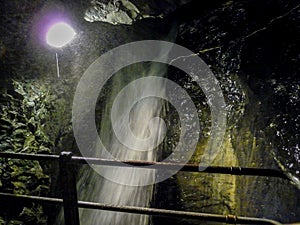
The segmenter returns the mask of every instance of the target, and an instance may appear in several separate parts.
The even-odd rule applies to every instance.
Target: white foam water
[[[160,99],[154,97],[143,99],[133,106],[130,112],[129,126],[133,135],[129,135],[129,131],[125,129],[120,129],[122,138],[126,140],[134,149],[128,147],[120,142],[120,141],[114,134],[110,119],[111,106],[117,93],[128,81],[128,75],[133,80],[139,77],[158,75],[165,73],[166,66],[161,64],[151,64],[147,66],[138,64],[131,66],[123,71],[113,79],[111,89],[111,96],[107,102],[102,114],[100,129],[99,133],[102,141],[111,154],[117,159],[122,160],[135,160],[156,161],[157,157],[156,148],[152,149],[151,146],[157,146],[155,137],[152,142],[139,142],[154,134],[158,136],[162,131],[162,126],[158,123],[151,123],[150,120],[161,115],[164,107],[164,102]],[[118,205],[124,205],[148,207],[151,201],[153,192],[153,185],[144,186],[145,183],[154,183],[155,177],[155,171],[150,169],[132,168],[102,168],[101,172],[104,178],[92,170],[84,166],[78,182],[78,198],[82,200],[109,204]],[[125,213],[98,210],[80,209],[80,223],[87,225],[117,225],[121,224],[140,225],[145,225],[149,223],[149,216]],[[123,104],[120,104],[114,109],[117,114],[118,121],[117,126],[122,126],[126,127],[126,122],[128,118],[119,118],[126,115],[122,113],[128,106],[127,102],[130,102],[138,96],[142,96],[145,90],[141,87],[135,87],[135,89],[129,93],[125,93],[122,97]],[[164,84],[158,81],[157,85],[155,89],[160,91],[159,96],[163,95],[165,91]],[[110,181],[104,177],[113,177],[115,181]]]

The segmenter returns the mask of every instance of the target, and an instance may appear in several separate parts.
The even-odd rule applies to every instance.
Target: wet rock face
[[[219,80],[225,96],[229,112],[228,123],[228,136],[225,140],[224,152],[227,152],[222,160],[216,159],[214,163],[218,165],[235,165],[253,167],[279,168],[292,172],[296,177],[299,172],[299,148],[297,143],[299,122],[299,106],[294,105],[299,101],[299,82],[297,76],[298,70],[295,66],[298,61],[298,55],[295,51],[296,47],[297,32],[299,25],[295,20],[298,8],[297,2],[270,1],[269,3],[255,2],[231,2],[204,14],[191,21],[182,23],[180,27],[177,42],[188,47],[208,63]],[[212,212],[221,212],[224,207],[232,213],[262,217],[267,217],[283,221],[295,221],[299,220],[297,208],[297,189],[293,184],[274,179],[259,179],[247,177],[238,177],[235,181],[227,178],[227,182],[221,182],[221,178],[207,179],[207,183],[202,182],[203,187],[198,189],[198,195],[206,199],[212,198],[218,202],[213,209],[209,204],[214,200],[205,202],[184,186],[191,180],[201,182],[198,175],[191,176],[178,174],[178,179],[183,191],[182,195],[186,202],[186,207],[198,210],[206,210]],[[221,185],[230,192],[221,192],[222,198],[217,195],[209,195]],[[182,77],[178,77],[187,86],[192,86],[190,81]],[[264,210],[257,210],[261,205],[265,205]],[[257,11],[265,11],[257,16]],[[244,202],[252,202],[250,206]],[[229,154],[231,148],[234,154]]]
[[[85,14],[84,19],[89,22],[104,22],[109,23],[115,25],[131,25],[135,22],[142,19],[149,18],[163,18],[173,12],[179,7],[189,2],[191,0],[169,1],[171,0],[155,1],[140,1],[132,0],[134,1],[124,0],[117,0],[103,1],[93,0],[90,7],[86,10]]]
[[[275,156],[285,168],[289,172],[298,177],[300,172],[299,167],[299,148],[298,144],[299,136],[299,100],[299,71],[297,64],[299,64],[299,54],[297,50],[299,46],[297,39],[299,35],[299,22],[296,21],[298,8],[295,5],[291,4],[288,11],[286,8],[284,14],[278,5],[273,7],[284,16],[276,17],[270,22],[256,33],[254,32],[247,40],[247,45],[243,54],[243,67],[246,75],[246,79],[254,93],[258,95],[262,105],[264,106],[262,113],[265,119],[265,128],[268,133],[268,137],[274,146]]]
[[[264,118],[264,123],[263,130],[266,134],[266,139],[270,140],[274,154],[274,156],[280,167],[299,178],[299,148],[298,144],[299,128],[299,78],[297,64],[299,64],[299,54],[297,50],[299,46],[297,39],[299,35],[299,22],[297,22],[299,6],[295,1],[287,2],[277,1],[270,5],[264,5],[260,11],[270,7],[271,12],[259,17],[259,21],[266,21],[257,29],[253,29],[247,36],[244,50],[241,56],[243,60],[241,67],[243,71],[245,79],[252,91],[256,95],[261,106],[261,113]],[[249,14],[253,19],[253,14]]]
[[[130,25],[136,20],[143,16],[137,7],[129,1],[118,1],[108,2],[107,4],[100,2],[96,1],[92,1],[92,6],[86,11],[85,16],[84,18],[89,22],[93,22],[97,21],[110,23],[115,25],[118,24],[123,24]]]

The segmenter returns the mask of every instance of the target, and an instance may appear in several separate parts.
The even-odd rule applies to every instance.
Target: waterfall
[[[167,69],[167,64],[146,61],[138,63],[130,64],[117,71],[109,80],[99,81],[103,77],[97,76],[96,81],[105,83],[102,92],[98,93],[98,101],[95,109],[100,108],[99,113],[95,116],[99,137],[94,136],[86,137],[87,142],[91,142],[100,137],[102,143],[98,146],[89,145],[88,149],[102,149],[104,146],[107,152],[101,150],[89,155],[93,157],[126,160],[158,161],[158,150],[161,151],[163,145],[165,144],[163,140],[166,128],[163,119],[166,109],[166,86],[164,79],[153,79],[150,86],[146,81],[145,85],[136,85],[135,81],[150,77],[162,77],[166,75]],[[154,169],[132,168],[124,168],[93,166],[93,169],[87,166],[83,166],[78,177],[77,187],[79,200],[118,205],[149,207],[153,196],[153,185],[156,179],[156,173]],[[80,224],[89,225],[117,225],[122,224],[139,225],[148,224],[150,219],[148,215],[143,215],[97,210],[79,209]],[[174,23],[170,28],[169,32],[163,39],[170,41],[174,40],[177,34],[177,25]],[[170,48],[162,46],[156,46],[160,54],[156,57],[167,59]],[[93,87],[94,81],[91,86],[83,86],[81,94],[78,94],[79,98],[83,98],[89,90],[98,89]],[[106,65],[108,70],[112,68],[118,68],[118,62],[112,60],[108,60]],[[150,92],[155,94],[149,97],[141,97]],[[85,108],[85,100],[83,104],[79,104],[80,109]],[[148,56],[148,52],[144,49],[139,50]],[[105,69],[101,66],[94,69],[100,71]],[[77,119],[80,121],[85,121],[84,117]],[[125,50],[124,55],[126,60],[127,54]],[[123,61],[118,54],[118,60]],[[133,99],[139,99],[135,103]],[[152,51],[150,47],[148,51]]]
[[[149,137],[149,122],[153,117],[161,116],[164,106],[164,102],[160,99],[152,97],[143,100],[134,105],[130,113],[130,126],[132,133],[137,137],[133,138],[128,133],[122,133],[123,138],[127,138],[127,141],[133,145],[134,149],[131,149],[122,144],[114,134],[110,119],[111,107],[116,95],[128,82],[142,76],[157,75],[163,75],[166,71],[166,66],[162,64],[152,64],[149,65],[141,64],[132,65],[122,70],[113,79],[110,90],[110,96],[103,111],[100,128],[100,136],[105,146],[116,159],[125,160],[134,160],[157,161],[156,149],[148,150],[148,146],[138,143],[136,139],[144,139]],[[154,183],[155,175],[155,170],[132,168],[110,168],[103,171],[103,173],[121,182],[116,183],[107,179],[103,178],[92,170],[85,167],[78,182],[78,190],[79,198],[90,201],[118,205],[149,206],[152,197],[153,185],[143,186],[144,183]],[[101,211],[82,209],[80,212],[80,223],[86,225],[93,224],[101,224],[105,225],[114,224],[128,224],[137,225],[148,224],[149,219],[148,216],[106,211]],[[122,112],[128,107],[126,102],[130,102],[134,97],[141,96],[145,90],[141,87],[137,87],[130,93],[125,93],[122,98],[123,104],[117,106],[115,110],[118,114],[117,117],[122,116]],[[158,95],[164,95],[164,84],[158,82],[156,88],[162,92]],[[158,134],[163,131],[161,126],[151,128],[152,132]],[[125,126],[126,118],[119,118],[118,126]],[[152,146],[156,146],[158,143],[148,143]],[[145,151],[133,150],[140,149]],[[124,183],[129,184],[131,185],[124,185]],[[158,140],[153,139],[154,142]]]
[[[166,94],[165,82],[160,79],[153,79],[150,85],[133,85],[138,78],[155,77],[161,77],[165,75],[167,71],[167,65],[161,63],[149,62],[144,62],[127,66],[122,69],[113,76],[104,89],[105,97],[100,99],[96,108],[101,108],[100,116],[95,116],[98,126],[98,132],[102,143],[115,160],[131,160],[158,161],[159,156],[158,151],[161,150],[164,143],[160,137],[164,137],[166,127],[162,118],[164,117],[167,105],[164,99]],[[156,179],[156,173],[154,169],[95,166],[92,168],[86,165],[83,165],[77,177],[77,184],[78,200],[125,206],[132,206],[149,207],[153,196],[153,185]],[[150,219],[148,215],[143,215],[99,210],[79,209],[80,224],[89,225],[113,225],[124,224],[139,225],[148,224]],[[101,151],[92,151],[90,157],[107,158],[112,159]],[[141,98],[149,89],[160,97],[149,97]],[[56,224],[63,224],[63,213],[61,212],[57,220]],[[142,98],[133,104],[133,99]],[[95,139],[95,137],[89,137],[87,141]],[[164,52],[163,57],[167,57],[164,50],[170,49],[162,49]],[[99,149],[99,146],[94,146],[90,148]],[[119,103],[115,104],[115,99],[119,99]],[[128,114],[124,113],[130,109]],[[125,88],[131,85],[132,88]]]

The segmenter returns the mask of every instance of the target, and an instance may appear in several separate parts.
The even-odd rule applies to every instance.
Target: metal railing
[[[0,152],[0,158],[22,159],[31,160],[36,160],[59,161],[59,166],[62,179],[63,189],[63,198],[54,198],[34,196],[10,194],[6,193],[0,193],[0,198],[10,200],[22,201],[23,203],[30,202],[56,204],[63,205],[65,224],[68,225],[79,225],[79,217],[78,208],[84,208],[93,209],[114,211],[140,214],[164,216],[175,217],[189,219],[196,219],[208,221],[221,222],[229,224],[267,224],[280,225],[281,223],[269,219],[249,217],[243,217],[232,215],[222,215],[214,214],[172,210],[151,208],[128,206],[121,206],[90,202],[78,201],[77,196],[76,183],[76,179],[73,168],[74,164],[90,164],[119,167],[127,167],[152,165],[151,169],[156,169],[173,170],[182,167],[179,171],[184,171],[206,173],[212,173],[238,175],[262,176],[275,177],[290,180],[288,176],[280,170],[259,168],[224,167],[216,166],[210,166],[205,169],[201,170],[198,165],[188,164],[138,161],[129,161],[111,160],[96,158],[92,158],[73,156],[71,152],[63,152],[59,155],[34,154],[12,153]]]

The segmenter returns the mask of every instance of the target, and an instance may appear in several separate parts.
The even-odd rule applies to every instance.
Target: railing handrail
[[[238,175],[258,176],[262,176],[275,177],[290,180],[290,179],[283,171],[276,169],[265,168],[243,167],[231,167],[217,166],[199,167],[199,165],[191,164],[187,164],[167,162],[157,162],[129,160],[117,160],[98,158],[89,157],[71,156],[72,163],[81,164],[90,164],[106,166],[121,167],[140,167],[144,169],[152,169],[177,170],[189,172],[212,173]],[[26,159],[29,160],[41,160],[58,161],[61,155],[39,154],[17,153],[4,152],[0,152],[0,158]],[[151,166],[153,167],[146,167]]]
[[[78,207],[84,208],[105,210],[132,213],[178,217],[190,219],[199,219],[209,221],[221,222],[231,224],[243,223],[248,224],[266,224],[281,225],[281,223],[269,219],[249,217],[243,217],[232,215],[224,215],[173,210],[150,208],[130,206],[118,206],[99,203],[80,201],[77,200],[76,180],[72,166],[75,164],[93,164],[106,166],[131,167],[150,168],[145,166],[151,166],[151,169],[179,170],[182,171],[208,173],[216,173],[236,175],[265,176],[271,176],[290,180],[282,171],[274,169],[260,168],[225,167],[216,166],[202,167],[192,164],[182,164],[167,162],[153,162],[143,161],[121,160],[112,160],[97,158],[73,156],[71,152],[63,152],[59,155],[41,154],[16,153],[6,152],[0,152],[0,158],[4,158],[34,160],[58,161],[60,166],[60,173],[63,173],[62,179],[64,179],[63,183],[64,187],[63,199],[35,196],[10,194],[6,193],[0,193],[0,198],[7,198],[26,201],[35,202],[54,204],[63,204],[65,221],[66,225],[79,225],[79,218]]]
[[[203,213],[186,211],[170,210],[164,209],[150,208],[131,206],[124,206],[108,204],[91,202],[82,201],[78,201],[77,205],[81,208],[85,208],[92,209],[112,211],[123,212],[148,215],[167,216],[189,219],[196,219],[209,221],[220,222],[231,224],[243,223],[250,224],[265,224],[282,225],[282,223],[276,222],[278,221],[263,218],[247,217],[238,216],[234,215],[224,215],[207,213]],[[58,198],[34,196],[23,195],[19,195],[4,193],[0,193],[0,198],[5,198],[9,200],[14,200],[19,199],[25,202],[47,203],[50,204],[63,205],[63,199]]]

